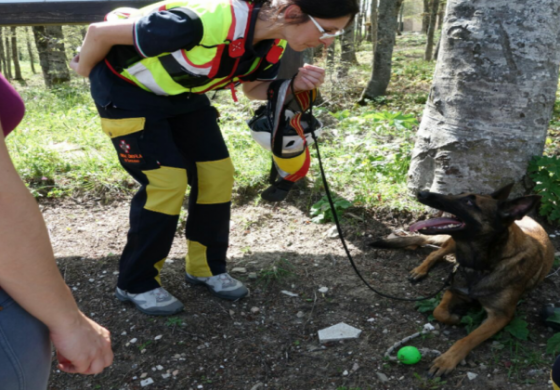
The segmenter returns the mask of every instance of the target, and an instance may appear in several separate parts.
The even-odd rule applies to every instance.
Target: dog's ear
[[[542,197],[538,195],[530,195],[503,202],[499,207],[500,216],[506,220],[520,220],[527,214],[536,206],[538,205]]]
[[[490,196],[494,199],[501,201],[505,201],[508,197],[513,187],[514,183],[513,182],[493,192]]]

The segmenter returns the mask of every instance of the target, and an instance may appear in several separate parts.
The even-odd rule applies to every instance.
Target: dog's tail
[[[399,236],[392,234],[385,238],[380,238],[368,244],[371,247],[383,249],[392,249],[403,248],[412,250],[425,245],[429,244],[441,246],[446,241],[451,238],[449,235],[437,235],[433,236],[421,235]]]

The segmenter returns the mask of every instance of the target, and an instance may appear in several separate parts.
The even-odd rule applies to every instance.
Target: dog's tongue
[[[459,222],[455,219],[451,218],[434,218],[427,220],[418,222],[413,224],[409,227],[409,231],[413,232],[430,227],[442,226],[443,225],[456,224]]]

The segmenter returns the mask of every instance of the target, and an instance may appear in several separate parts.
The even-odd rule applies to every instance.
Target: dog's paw
[[[428,273],[429,272],[424,271],[421,267],[416,267],[409,273],[408,280],[413,283],[419,282],[420,281],[426,277],[427,277]]]
[[[429,370],[429,376],[433,378],[434,377],[440,377],[444,376],[454,370],[459,362],[455,357],[445,353],[434,360]]]

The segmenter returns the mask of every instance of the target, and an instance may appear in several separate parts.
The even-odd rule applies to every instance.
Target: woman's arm
[[[70,67],[82,76],[87,77],[95,65],[104,59],[114,45],[133,45],[133,37],[134,19],[127,19],[118,21],[95,23],[90,25],[87,32],[79,54],[70,63]]]
[[[68,372],[91,374],[99,373],[112,362],[113,356],[110,345],[110,337],[108,331],[86,317],[78,308],[68,287],[62,278],[56,264],[45,224],[36,202],[19,177],[9,157],[0,125],[0,200],[0,264],[0,286],[27,311],[41,321],[48,327],[59,358],[59,368]]]

